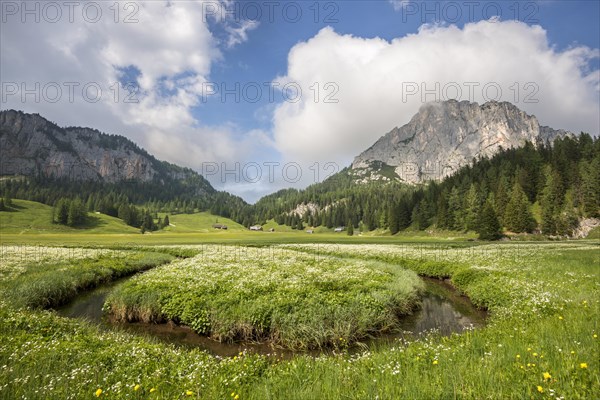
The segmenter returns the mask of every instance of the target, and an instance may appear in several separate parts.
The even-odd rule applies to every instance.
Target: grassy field
[[[86,225],[77,228],[73,228],[66,226],[52,223],[52,207],[40,203],[24,200],[13,200],[13,208],[8,211],[0,211],[0,234],[35,236],[47,234],[68,234],[72,236],[83,234],[130,234],[139,233],[139,229],[134,228],[127,225],[120,219],[101,214],[90,213]]]
[[[22,200],[14,200],[15,208],[11,211],[0,211],[0,244],[27,244],[56,245],[67,244],[71,246],[87,245],[96,245],[111,246],[125,243],[146,245],[171,244],[224,243],[251,244],[261,245],[283,243],[311,243],[315,242],[328,243],[344,242],[353,243],[390,243],[403,242],[462,241],[473,239],[475,235],[455,232],[406,232],[393,236],[377,231],[347,236],[345,232],[335,233],[330,229],[321,227],[314,229],[314,235],[279,225],[271,219],[263,227],[263,231],[250,231],[234,221],[205,212],[190,214],[169,215],[171,226],[160,231],[141,234],[139,229],[128,226],[119,219],[105,215],[89,213],[89,223],[79,228],[72,228],[52,223],[52,208],[44,204]],[[217,221],[228,226],[228,230],[219,230],[211,227]],[[269,232],[269,228],[274,228],[276,232]]]
[[[357,260],[344,260],[334,257],[316,257],[310,254],[284,249],[272,249],[206,246],[201,254],[189,259],[182,260],[133,278],[115,290],[107,300],[106,310],[120,321],[162,322],[172,320],[191,327],[196,331],[219,341],[267,341],[273,344],[295,349],[308,349],[328,347],[346,347],[369,335],[391,331],[399,327],[399,316],[410,312],[418,303],[419,292],[425,287],[414,272],[391,267],[385,263]]]
[[[230,219],[214,215],[207,212],[199,212],[201,213],[187,214],[181,214],[169,215],[170,226],[153,234],[174,233],[200,233],[223,234],[233,232],[248,231],[245,227]],[[228,229],[226,230],[218,230],[211,227],[216,223],[227,225]],[[166,214],[159,214],[163,219]]]
[[[317,256],[321,260],[331,259],[331,267],[375,262],[402,271],[411,270],[423,275],[450,278],[453,284],[490,313],[487,327],[444,338],[433,334],[423,339],[401,340],[394,345],[358,352],[317,357],[299,356],[288,360],[243,353],[233,358],[217,358],[199,350],[175,347],[146,338],[116,331],[106,331],[78,320],[65,319],[52,312],[23,307],[7,288],[31,274],[31,257],[5,251],[1,261],[4,282],[0,304],[0,398],[73,399],[102,397],[175,399],[179,398],[288,399],[340,398],[421,399],[448,398],[497,399],[512,398],[593,399],[600,395],[600,344],[598,340],[600,313],[600,249],[596,240],[561,243],[505,243],[488,245],[450,246],[448,242],[398,245],[338,245],[306,244],[284,245],[285,251],[299,253],[294,257]],[[36,252],[49,271],[59,265],[62,272],[79,269],[80,262],[65,262],[65,256],[74,249],[42,250],[38,246]],[[154,253],[194,255],[194,247],[153,247]],[[151,277],[164,268],[170,269],[181,263],[187,266],[188,259],[143,273]],[[207,246],[199,246],[195,252],[206,251]],[[140,253],[123,248],[118,252]],[[99,272],[92,268],[89,273],[95,277]],[[117,257],[107,253],[100,257]]]

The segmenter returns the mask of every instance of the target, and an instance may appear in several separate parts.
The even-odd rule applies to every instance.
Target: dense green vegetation
[[[321,257],[343,257],[349,265],[363,259],[389,264],[391,268],[410,269],[429,276],[449,276],[457,287],[491,312],[487,327],[447,337],[433,335],[420,339],[403,339],[390,346],[377,347],[354,354],[345,352],[317,357],[300,355],[288,360],[244,353],[232,358],[218,358],[197,349],[180,348],[118,331],[107,331],[80,321],[62,318],[51,312],[20,308],[10,295],[0,302],[0,398],[52,399],[101,397],[122,398],[230,398],[237,399],[378,398],[595,398],[600,391],[599,292],[598,243],[586,241],[565,243],[519,243],[450,247],[446,244],[391,246],[361,245],[324,247],[315,245],[285,246],[288,250]],[[3,275],[3,281],[13,282],[27,272],[28,258],[13,252],[2,257],[0,269],[12,273]],[[46,261],[55,263],[66,255],[58,252]]]
[[[18,177],[0,180],[0,196],[34,201],[56,207],[62,203],[81,202],[87,212],[96,212],[121,219],[128,225],[150,231],[160,229],[164,226],[156,221],[158,213],[177,214],[183,213],[190,214],[201,211],[208,211],[225,217],[237,216],[236,210],[240,210],[247,205],[242,199],[224,192],[218,192],[211,188],[198,190],[199,184],[174,180],[144,182],[134,181],[124,181],[117,183],[107,183],[91,181],[75,181],[67,179],[56,179],[45,177]],[[154,222],[149,222],[150,217]]]
[[[72,249],[25,247],[9,247],[3,250],[3,255],[10,261],[3,262],[2,277],[15,279],[3,279],[0,284],[5,295],[13,301],[16,305],[33,308],[38,307],[45,308],[58,306],[73,298],[79,292],[133,273],[145,270],[171,261],[173,257],[169,255],[153,252],[122,252],[99,249]],[[21,262],[11,264],[10,260],[15,260],[13,252],[17,252]]]
[[[198,256],[177,262],[131,279],[113,292],[107,301],[106,309],[119,321],[157,322],[172,320],[191,327],[197,332],[220,341],[268,341],[274,344],[297,349],[332,347],[344,347],[371,334],[397,329],[400,315],[410,313],[416,305],[422,284],[414,273],[375,262],[361,262],[318,257],[282,249],[274,251],[269,248],[209,247]]]
[[[349,222],[365,231],[386,228],[393,234],[408,228],[422,230],[432,227],[457,231],[476,231],[485,234],[494,227],[496,218],[506,230],[513,232],[531,232],[539,228],[544,235],[568,235],[580,217],[600,217],[600,140],[583,133],[575,139],[568,137],[554,141],[552,146],[542,145],[535,147],[528,142],[523,148],[502,150],[490,159],[475,160],[473,166],[465,166],[441,183],[431,183],[418,187],[392,183],[354,184],[352,176],[347,169],[325,181],[302,190],[284,190],[263,198],[248,211],[260,222],[274,217],[278,223],[296,227],[299,221],[312,226],[342,226]],[[288,213],[301,203],[313,203],[319,205],[320,211],[303,215],[301,221],[297,215]],[[487,208],[487,218],[481,218],[486,201],[492,205],[495,216]],[[532,212],[533,205],[541,209],[540,221],[536,221]]]
[[[32,243],[32,239],[27,237],[28,233],[36,236],[47,234],[57,234],[61,233],[68,234],[65,238],[77,239],[81,239],[80,234],[96,234],[100,233],[109,234],[139,234],[139,230],[126,225],[123,221],[117,218],[98,213],[88,213],[83,223],[75,227],[60,224],[53,222],[53,216],[56,210],[49,206],[40,203],[23,200],[12,200],[12,205],[10,209],[4,211],[0,211],[0,232],[4,241],[6,235],[17,234],[22,238],[22,243]],[[56,243],[61,243],[60,237]]]
[[[474,160],[474,164],[464,167],[442,182],[415,186],[394,182],[355,183],[355,177],[348,168],[324,181],[302,190],[286,189],[264,197],[254,205],[248,205],[241,198],[212,190],[197,191],[198,184],[174,180],[146,183],[127,181],[114,184],[35,178],[3,179],[0,183],[0,195],[37,201],[57,207],[63,198],[79,198],[87,210],[120,218],[129,225],[151,231],[169,226],[158,220],[158,215],[188,214],[206,212],[234,220],[245,227],[273,220],[294,230],[302,230],[306,227],[324,227],[351,226],[363,232],[385,230],[393,234],[406,230],[423,230],[428,229],[478,232],[483,238],[500,237],[496,228],[496,219],[500,224],[500,230],[517,233],[538,231],[547,236],[570,234],[580,218],[600,216],[600,140],[583,133],[576,138],[567,137],[554,141],[552,145],[540,145],[536,147],[529,143],[520,148],[502,150],[490,159]],[[315,210],[302,215],[292,212],[297,205],[310,203],[317,206]],[[490,204],[483,217],[486,202]]]

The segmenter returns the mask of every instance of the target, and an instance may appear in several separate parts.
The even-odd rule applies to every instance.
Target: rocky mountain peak
[[[199,192],[215,191],[205,179],[190,169],[159,161],[124,136],[106,134],[94,129],[79,127],[60,127],[37,114],[29,114],[13,110],[0,111],[0,175],[42,176],[80,181],[94,181],[112,183],[128,180],[135,180],[141,182],[179,180],[193,182]]]
[[[351,172],[359,183],[371,180],[382,180],[397,179],[409,183],[419,183],[431,180],[441,180],[478,157],[490,157],[501,148],[520,147],[528,141],[536,145],[552,141],[556,138],[570,133],[563,130],[556,130],[540,125],[536,117],[526,113],[511,103],[490,101],[482,105],[473,102],[451,100],[424,104],[405,126],[395,128],[383,136],[372,146],[354,159]]]

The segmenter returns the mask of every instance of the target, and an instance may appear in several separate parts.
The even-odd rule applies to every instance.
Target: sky
[[[425,102],[453,99],[485,102],[490,100],[510,101],[529,114],[535,114],[542,125],[597,135],[600,129],[600,2],[596,1],[329,1],[162,1],[1,1],[0,6],[0,108],[37,113],[62,126],[85,126],[128,137],[158,158],[191,168],[203,174],[217,189],[230,191],[250,202],[284,187],[307,187],[350,165],[354,158],[392,128],[406,124]]]

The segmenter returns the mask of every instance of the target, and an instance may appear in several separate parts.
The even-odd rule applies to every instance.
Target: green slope
[[[89,213],[86,225],[76,228],[69,227],[52,223],[52,207],[40,203],[23,200],[13,200],[13,208],[9,211],[0,211],[0,232],[4,234],[45,233],[71,233],[80,234],[91,233],[95,234],[112,233],[139,233],[139,229],[134,228],[127,225],[120,219],[109,216],[103,214]]]
[[[245,227],[230,219],[214,215],[208,212],[199,212],[201,213],[187,214],[183,214],[169,215],[170,227],[166,228],[159,232],[154,232],[154,234],[165,232],[182,233],[205,233],[209,232],[222,233],[248,231]],[[228,229],[226,230],[222,230],[211,228],[216,223],[227,225]],[[159,214],[160,217],[164,218],[165,214]]]

